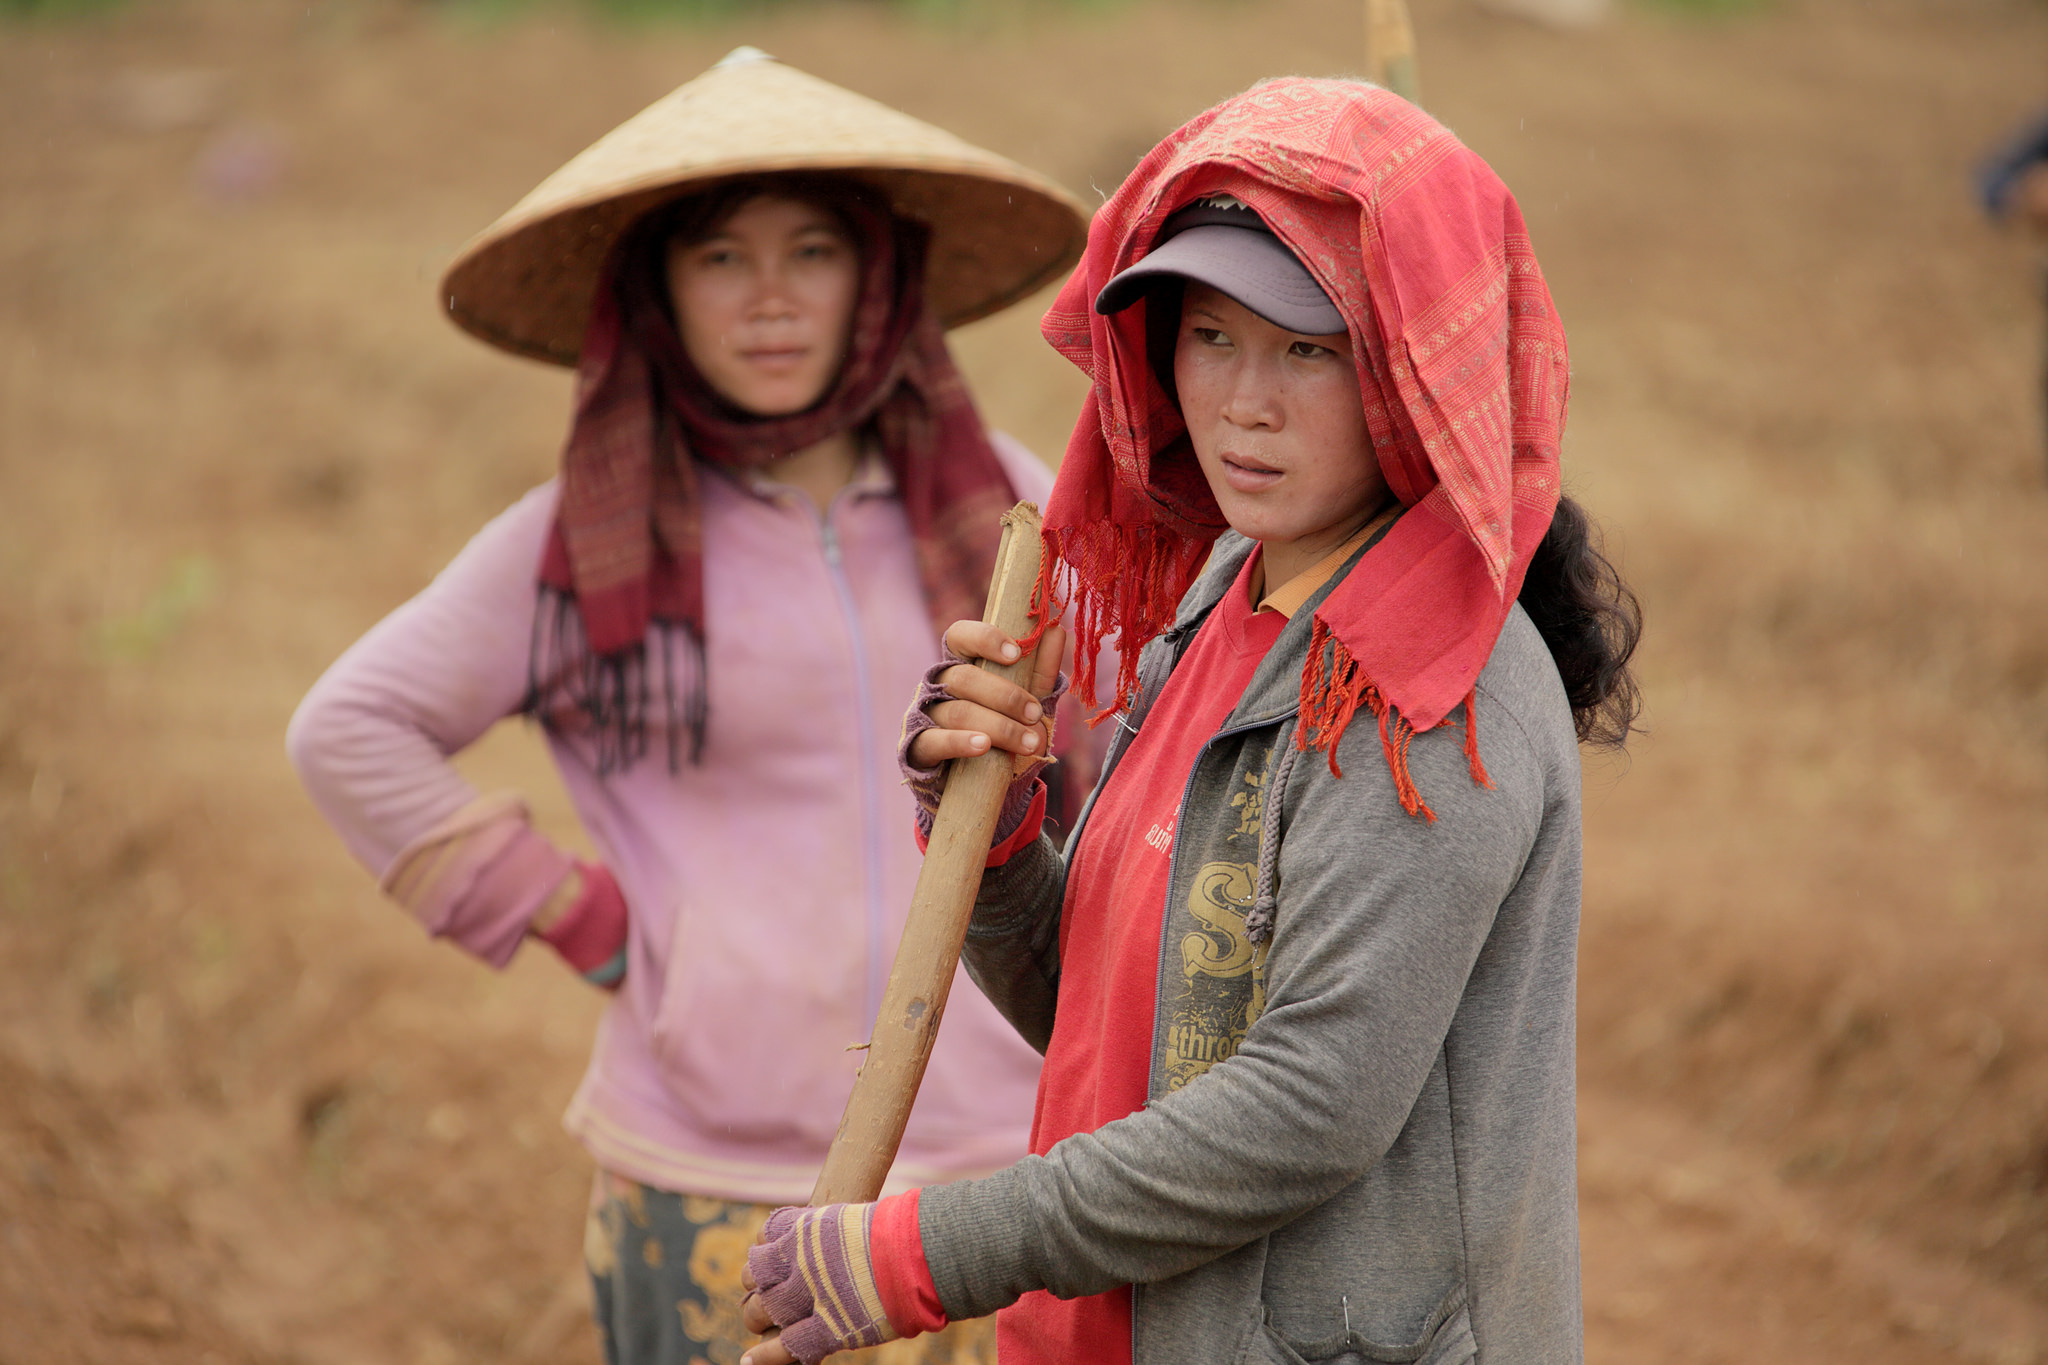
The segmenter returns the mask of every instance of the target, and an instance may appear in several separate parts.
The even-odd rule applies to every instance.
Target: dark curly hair
[[[1529,566],[1518,599],[1548,646],[1562,679],[1580,741],[1611,747],[1623,747],[1641,710],[1640,691],[1628,664],[1641,637],[1642,617],[1639,600],[1601,549],[1592,520],[1574,499],[1563,497]]]

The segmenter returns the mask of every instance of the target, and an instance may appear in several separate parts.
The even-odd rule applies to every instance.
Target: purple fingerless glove
[[[748,1251],[748,1263],[763,1307],[782,1330],[780,1342],[797,1360],[813,1365],[836,1352],[880,1345],[898,1337],[884,1310],[869,1255],[873,1203],[831,1205],[820,1208],[784,1207],[769,1216],[758,1242]]]
[[[948,652],[948,656],[927,669],[905,718],[898,756],[904,784],[911,790],[917,805],[916,817],[919,834],[928,840],[944,784],[945,763],[922,769],[912,765],[908,756],[915,737],[936,725],[930,715],[930,708],[951,697],[939,680],[948,669],[966,661]],[[1051,746],[1057,707],[1069,686],[1068,676],[1062,671],[1049,694],[1040,699],[1045,746],[1036,757],[1018,756],[1018,771],[1006,791],[990,846],[1001,845],[1016,832],[1031,808],[1039,782],[1039,768],[1052,761]]]

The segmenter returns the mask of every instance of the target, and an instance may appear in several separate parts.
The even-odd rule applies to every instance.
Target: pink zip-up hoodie
[[[901,784],[895,751],[904,708],[939,649],[919,584],[908,522],[878,461],[822,511],[797,490],[708,470],[702,480],[709,721],[701,763],[670,772],[660,707],[650,707],[648,756],[602,779],[590,737],[548,733],[547,742],[578,815],[628,905],[627,969],[564,1123],[605,1169],[658,1188],[771,1204],[805,1201],[839,1119],[875,1015],[918,871],[911,796]],[[554,482],[538,487],[483,529],[429,587],[366,634],[315,685],[292,720],[287,748],[312,798],[358,858],[379,878],[482,809],[507,836],[470,841],[459,893],[425,916],[428,928],[501,967],[519,946],[534,911],[568,868],[567,858],[521,825],[516,803],[481,800],[448,759],[522,704],[538,603],[535,574],[558,501]],[[963,975],[959,978],[889,1185],[891,1190],[991,1172],[1024,1156],[1040,1060]],[[1012,439],[995,436],[995,449],[1020,497],[1043,502],[1052,474]]]

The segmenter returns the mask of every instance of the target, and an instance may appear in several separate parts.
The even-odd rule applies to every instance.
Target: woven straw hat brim
[[[1079,259],[1088,223],[1080,202],[1048,178],[918,120],[744,48],[615,129],[557,171],[462,250],[442,279],[441,297],[453,321],[480,339],[514,353],[568,366],[577,360],[600,269],[616,239],[643,213],[669,200],[736,176],[786,171],[838,171],[877,188],[897,212],[931,227],[926,299],[948,328],[992,314],[1060,277]]]

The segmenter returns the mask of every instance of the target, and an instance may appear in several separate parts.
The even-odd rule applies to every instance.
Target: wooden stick
[[[1015,769],[1009,752],[993,749],[977,757],[953,760],[870,1044],[811,1198],[811,1205],[869,1201],[879,1196],[899,1145],[943,1015],[1002,801]],[[1031,601],[1041,562],[1041,516],[1034,504],[1021,503],[1004,515],[1001,548],[983,619],[1014,640],[1031,633]],[[980,666],[1010,681],[1029,686],[1035,649],[1008,666],[982,661]]]
[[[1419,84],[1414,33],[1405,0],[1365,0],[1367,78],[1413,103],[1420,104]]]

